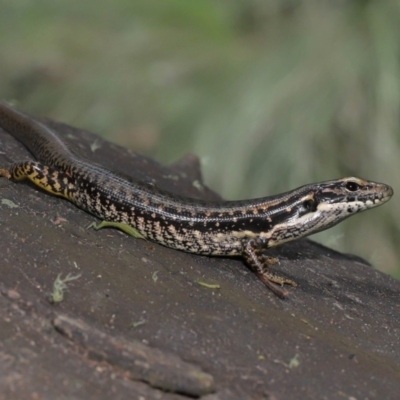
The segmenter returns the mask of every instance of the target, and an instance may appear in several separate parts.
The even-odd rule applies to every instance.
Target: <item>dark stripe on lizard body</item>
[[[16,163],[0,170],[0,174],[16,180],[27,178],[50,193],[66,198],[81,208],[104,220],[127,224],[134,227],[144,237],[169,247],[198,254],[215,255],[242,256],[263,282],[281,298],[286,293],[271,282],[295,285],[293,281],[270,273],[262,250],[329,228],[354,213],[385,203],[394,193],[389,186],[356,178],[346,178],[303,186],[282,194],[250,200],[213,202],[187,198],[170,193],[145,182],[137,181],[79,157],[62,139],[56,132],[42,123],[0,101],[0,126],[24,144],[39,162],[28,161]]]

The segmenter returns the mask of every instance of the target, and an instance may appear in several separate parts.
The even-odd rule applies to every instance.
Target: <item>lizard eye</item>
[[[303,206],[306,211],[308,212],[312,212],[316,211],[317,207],[317,205],[315,201],[311,199],[310,199],[303,201]]]
[[[351,181],[347,182],[345,187],[346,187],[347,190],[353,192],[358,190],[359,188],[360,190],[360,185],[355,182]]]

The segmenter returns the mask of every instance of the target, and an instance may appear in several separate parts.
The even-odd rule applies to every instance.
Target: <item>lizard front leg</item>
[[[259,239],[248,239],[243,242],[243,249],[242,254],[247,264],[255,273],[262,282],[276,295],[281,298],[285,298],[288,293],[286,290],[279,288],[276,284],[282,285],[287,284],[294,286],[298,286],[294,281],[274,273],[269,270],[269,266],[277,262],[277,260],[266,257],[263,253],[265,249],[264,243]]]

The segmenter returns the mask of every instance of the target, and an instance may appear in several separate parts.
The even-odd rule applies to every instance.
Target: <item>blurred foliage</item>
[[[17,100],[19,108],[89,129],[131,148],[154,155],[163,162],[174,161],[188,151],[199,154],[203,162],[206,183],[228,198],[247,198],[285,191],[309,182],[354,175],[391,184],[398,193],[399,148],[400,60],[400,1],[339,1],[331,2],[290,0],[203,0],[199,2],[184,0],[108,1],[48,0],[3,0],[0,16],[0,98]],[[400,214],[396,196],[388,205],[354,218],[318,236],[318,240],[337,249],[362,255],[383,271],[400,276],[399,224]]]

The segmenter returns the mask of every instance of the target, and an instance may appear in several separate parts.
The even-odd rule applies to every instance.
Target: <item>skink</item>
[[[392,188],[388,185],[351,177],[306,185],[278,195],[248,200],[210,202],[179,196],[160,189],[148,183],[131,179],[85,159],[71,150],[59,134],[44,124],[0,101],[0,126],[27,147],[38,161],[21,161],[0,169],[0,175],[16,181],[27,179],[48,192],[67,199],[80,208],[103,220],[129,225],[147,239],[172,248],[197,254],[217,256],[240,256],[268,288],[281,298],[287,295],[284,284],[297,285],[294,281],[272,272],[268,266],[273,262],[264,253],[266,249],[330,228],[350,216],[387,202],[393,194]]]

